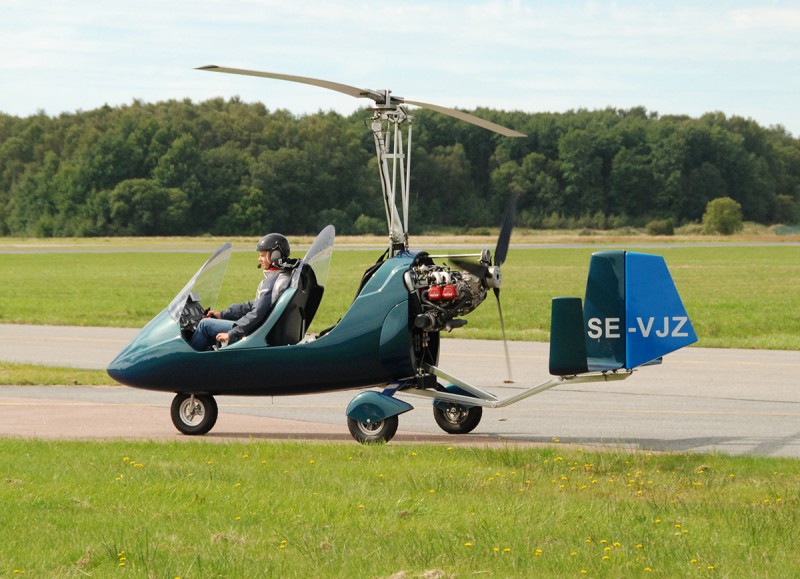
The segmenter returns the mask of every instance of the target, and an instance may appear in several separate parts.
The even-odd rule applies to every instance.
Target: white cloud
[[[782,123],[796,134],[800,133],[800,114],[791,103],[800,90],[800,8],[795,2],[742,0],[700,2],[567,0],[563,1],[486,0],[386,3],[334,0],[248,0],[237,2],[218,0],[141,0],[135,3],[93,0],[30,2],[0,0],[0,82],[0,111],[26,115],[44,107],[50,113],[130,102],[133,98],[156,100],[240,95],[244,100],[262,100],[270,108],[285,107],[299,113],[331,107],[348,113],[364,103],[317,89],[258,79],[199,73],[191,68],[211,63],[312,76],[370,88],[390,88],[399,95],[449,106],[512,108],[534,111],[642,105],[663,113],[701,114],[712,109],[752,117],[764,124]]]

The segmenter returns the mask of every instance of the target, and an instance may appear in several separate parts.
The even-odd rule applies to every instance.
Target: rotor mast
[[[377,155],[390,244],[391,255],[408,250],[408,222],[410,187],[410,171],[412,124],[413,116],[402,107],[397,105],[390,107],[375,108],[371,121],[371,126]],[[400,205],[402,209],[402,220],[397,205],[397,197],[398,187],[400,195]],[[406,133],[405,143],[402,135]],[[389,102],[387,90],[387,102]]]

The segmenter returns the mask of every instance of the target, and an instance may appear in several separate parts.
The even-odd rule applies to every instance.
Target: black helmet
[[[261,238],[255,249],[260,252],[264,251],[269,253],[270,262],[277,264],[286,260],[290,254],[290,246],[286,237],[278,233],[271,233]]]

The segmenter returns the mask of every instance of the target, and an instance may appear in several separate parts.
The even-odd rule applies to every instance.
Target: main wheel
[[[171,405],[171,416],[174,426],[182,433],[188,435],[203,435],[210,431],[215,424],[218,416],[218,406],[212,395],[192,395],[185,393],[180,393],[175,396]]]
[[[399,421],[397,416],[392,416],[383,420],[369,423],[363,423],[348,417],[348,427],[351,434],[358,442],[364,444],[382,442],[388,442],[392,439],[396,432],[398,427]]]
[[[447,409],[443,410],[435,406],[433,408],[434,417],[438,425],[446,432],[450,434],[465,434],[470,432],[476,428],[480,422],[482,417],[482,407],[478,406],[467,408],[457,404],[449,403]]]

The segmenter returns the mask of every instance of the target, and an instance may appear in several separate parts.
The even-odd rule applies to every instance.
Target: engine
[[[413,265],[407,274],[406,281],[411,291],[416,293],[422,311],[417,313],[413,321],[415,328],[425,331],[451,330],[466,324],[466,320],[454,319],[472,312],[485,298],[487,291],[484,281],[479,277],[464,271],[451,270],[448,266],[434,264],[429,259],[424,262]]]

